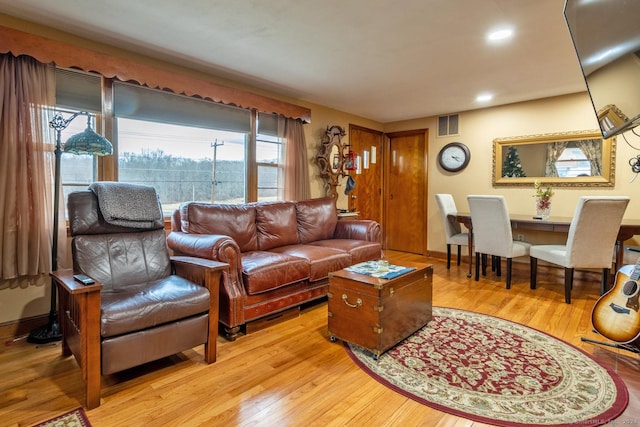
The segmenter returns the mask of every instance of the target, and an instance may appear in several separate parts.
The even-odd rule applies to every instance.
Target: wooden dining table
[[[547,219],[534,219],[531,215],[517,214],[511,214],[510,219],[513,230],[526,230],[568,233],[572,218],[570,217],[558,217],[552,216]],[[623,219],[616,240],[615,250],[616,258],[616,268],[622,266],[624,254],[624,241],[640,234],[640,219]],[[469,231],[468,245],[469,249],[469,271],[467,277],[471,277],[472,273],[473,245],[473,230],[471,218],[471,214],[467,212],[457,212],[448,215],[449,219],[454,220],[464,225]]]

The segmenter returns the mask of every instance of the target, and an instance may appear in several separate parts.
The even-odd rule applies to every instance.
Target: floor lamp
[[[112,144],[104,137],[96,133],[91,127],[91,114],[87,112],[78,112],[66,119],[57,112],[49,124],[56,132],[54,187],[54,193],[53,206],[54,210],[53,223],[52,256],[52,271],[57,270],[58,238],[60,183],[60,168],[62,151],[77,154],[91,154],[100,156],[111,155],[113,151]],[[57,305],[57,291],[55,282],[51,279],[51,296],[49,318],[49,324],[31,331],[27,338],[28,342],[40,344],[59,340],[62,338],[58,320]],[[81,133],[71,136],[62,148],[61,141],[61,133],[74,119],[81,115],[87,116],[87,128]]]

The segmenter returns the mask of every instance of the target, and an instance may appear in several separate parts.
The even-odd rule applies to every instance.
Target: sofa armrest
[[[374,242],[381,242],[381,229],[378,222],[371,220],[341,220],[337,222],[334,234],[334,238],[339,239],[347,239],[362,240]]]
[[[242,299],[246,294],[242,277],[242,265],[240,247],[230,236],[221,235],[192,234],[173,231],[167,235],[167,243],[176,256],[186,256],[206,259],[228,264],[228,268],[223,269],[220,283],[219,320],[228,326],[234,326],[243,323],[243,319],[232,319],[232,312],[241,315],[242,311],[231,307],[242,307]]]
[[[236,242],[228,236],[224,235],[200,234],[191,234],[178,231],[171,231],[167,237],[167,243],[169,247],[177,255],[183,255],[207,259],[227,263],[226,258],[234,255],[226,254],[227,251],[240,253],[239,248]]]

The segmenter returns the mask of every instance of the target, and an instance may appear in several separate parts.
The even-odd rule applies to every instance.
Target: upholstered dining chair
[[[571,301],[571,293],[575,268],[602,268],[601,294],[605,293],[608,288],[609,274],[612,263],[612,256],[617,236],[623,216],[630,199],[624,196],[582,196],[578,202],[569,229],[566,244],[562,245],[533,245],[530,250],[530,258],[531,268],[530,285],[531,289],[535,289],[537,284],[537,265],[539,259],[554,264],[564,267],[565,301],[568,305]]]
[[[461,246],[469,246],[469,233],[462,231],[460,223],[447,218],[449,214],[458,212],[452,194],[436,194],[435,197],[437,201],[444,228],[447,247],[447,269],[450,269],[451,259],[451,245],[457,245],[457,264],[459,267],[461,260]],[[468,247],[469,251],[472,251],[472,247]]]
[[[52,273],[59,291],[59,305],[63,356],[74,355],[81,369],[85,387],[86,408],[94,408],[100,405],[101,375],[107,375],[184,351],[204,343],[204,362],[211,363],[216,360],[216,341],[218,333],[218,289],[220,275],[228,264],[186,257],[170,258],[167,247],[163,216],[155,190],[150,187],[113,182],[109,183],[92,184],[91,189],[71,193],[68,198],[69,225],[72,238],[73,270],[59,270]],[[73,278],[80,273],[90,277],[95,283],[86,285]]]
[[[510,290],[512,273],[512,259],[529,255],[530,243],[513,240],[510,220],[505,197],[498,195],[467,195],[473,229],[473,238],[476,256],[475,281],[479,280],[480,259],[482,255],[482,273],[486,276],[486,256],[491,255],[496,261],[496,275],[501,276],[501,257],[506,258],[506,268],[507,272],[506,283],[506,288]]]

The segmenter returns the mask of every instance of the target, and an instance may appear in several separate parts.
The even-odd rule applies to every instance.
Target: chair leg
[[[461,245],[458,245],[457,248],[457,265],[460,266],[461,262]]]
[[[485,276],[486,276],[487,262],[487,254],[482,254],[481,259],[482,257],[482,275]]]
[[[451,259],[451,244],[447,244],[447,269],[450,269]]]
[[[536,289],[537,273],[537,258],[530,257],[530,289]]]
[[[574,270],[573,268],[565,268],[565,284],[564,282],[565,288],[565,302],[568,304],[572,303],[571,302],[571,291],[573,282]]]
[[[475,281],[479,281],[480,268],[480,264],[481,254],[477,252],[476,251],[475,270]]]
[[[512,260],[511,258],[507,258],[506,263],[506,269],[507,267],[506,276],[506,289],[510,289],[511,287],[512,267]],[[498,267],[499,271],[500,267]]]
[[[498,256],[494,256],[494,258],[496,274],[499,277],[501,277],[501,258]]]
[[[99,314],[100,312],[100,292],[92,292],[86,294],[86,299],[79,298],[78,305],[86,306],[79,311],[84,311],[88,306],[88,310],[85,314],[80,314],[81,318],[85,319],[80,328],[80,338],[82,343],[80,353],[75,355],[79,362],[85,387],[85,399],[86,409],[92,409],[100,406],[101,388],[101,346]]]
[[[100,359],[97,360],[87,360],[86,373],[85,391],[86,407],[88,409],[93,409],[100,406],[101,385]]]
[[[603,268],[602,274],[601,289],[601,295],[604,295],[609,289],[609,274],[610,270],[607,268]]]

